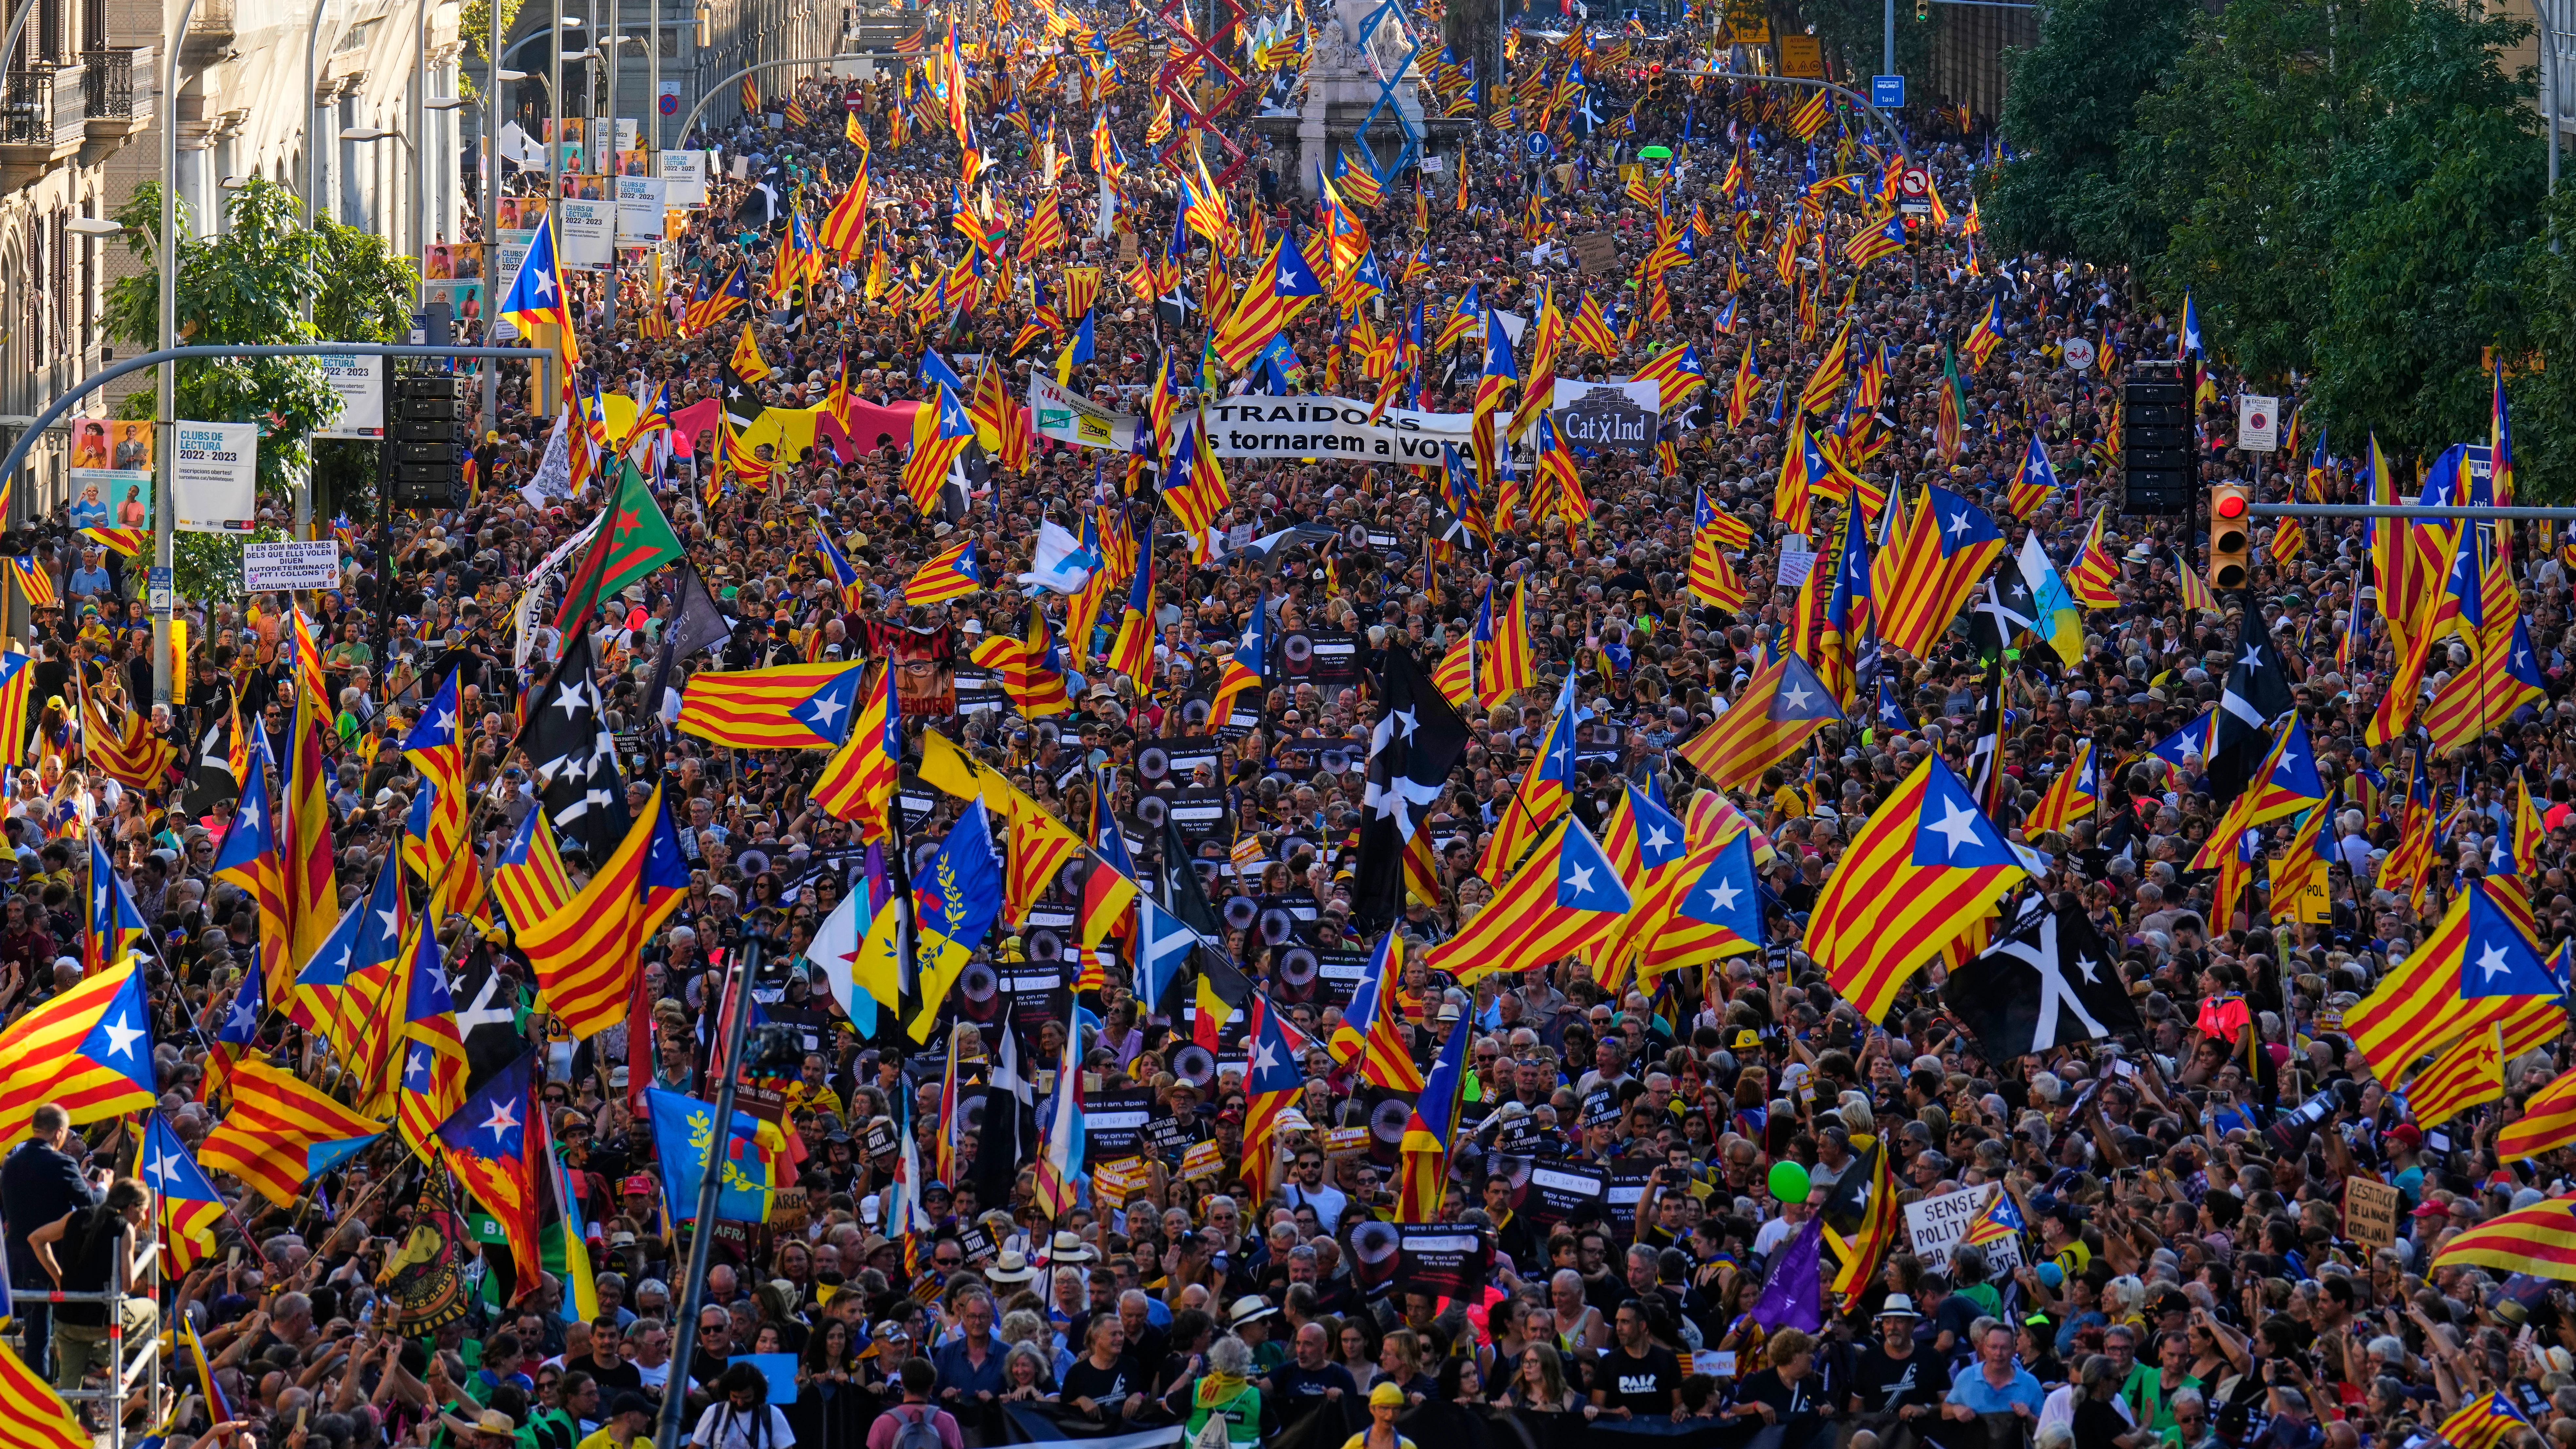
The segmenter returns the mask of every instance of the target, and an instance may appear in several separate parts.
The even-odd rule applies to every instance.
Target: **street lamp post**
[[[162,140],[159,234],[158,347],[164,351],[177,345],[176,296],[179,249],[176,236],[177,116],[180,55],[198,0],[182,0],[175,28],[165,33],[161,136]],[[158,507],[153,510],[154,562],[152,582],[174,577],[173,481],[175,464],[175,360],[165,360],[157,367],[155,464]],[[153,704],[166,705],[171,698],[174,590],[147,586],[153,622]]]

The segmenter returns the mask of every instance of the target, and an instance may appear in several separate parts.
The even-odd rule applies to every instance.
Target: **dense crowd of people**
[[[1989,249],[1972,203],[1996,143],[1964,112],[1909,111],[1904,154],[1870,116],[1712,70],[1710,36],[1514,34],[1511,78],[1371,203],[1336,191],[1369,232],[1378,295],[1309,304],[1282,332],[1295,358],[1238,370],[1203,362],[1211,244],[1176,213],[1215,201],[1239,283],[1283,237],[1324,268],[1333,224],[1290,145],[1249,124],[1260,85],[1199,127],[1155,87],[1170,28],[1148,15],[961,14],[973,161],[921,76],[807,77],[701,139],[721,160],[662,272],[564,273],[577,310],[576,416],[610,393],[685,423],[630,444],[685,553],[563,635],[550,626],[563,551],[614,490],[614,461],[589,462],[577,496],[544,467],[561,404],[509,378],[465,507],[343,532],[343,589],[202,605],[179,697],[155,707],[139,579],[66,531],[31,561],[50,574],[0,875],[0,1009],[19,1019],[84,979],[93,838],[141,917],[159,1109],[100,1120],[47,1105],[0,1171],[21,1360],[66,1392],[105,1384],[106,1307],[30,1296],[144,1278],[159,1227],[148,1123],[193,1149],[225,1120],[245,1053],[354,1103],[366,1089],[328,1029],[234,1007],[264,938],[259,901],[216,867],[244,815],[235,731],[263,727],[286,760],[299,689],[321,689],[336,903],[354,912],[430,805],[404,742],[454,679],[476,850],[488,874],[544,814],[579,885],[612,860],[599,809],[669,799],[687,887],[642,949],[632,1022],[577,1041],[549,1014],[509,913],[462,903],[431,927],[473,1070],[533,1045],[550,1163],[543,1273],[523,1280],[484,1205],[394,1133],[310,1173],[288,1206],[221,1172],[220,1250],[123,1309],[126,1347],[163,1332],[165,1375],[77,1406],[177,1444],[629,1449],[677,1397],[691,1442],[715,1449],[913,1449],[1174,1427],[1190,1443],[1575,1443],[1648,1432],[1771,1449],[2201,1449],[2576,1441],[2576,1315],[2548,1280],[2433,1258],[2452,1235],[2562,1191],[2562,1156],[2497,1146],[2564,1055],[2556,1029],[2500,1067],[2502,1095],[2423,1123],[2344,1023],[2471,889],[2518,877],[2544,957],[2572,930],[2566,564],[2533,533],[2510,559],[2542,694],[2459,754],[2363,744],[2405,643],[2367,608],[2375,539],[2358,521],[2262,535],[2249,590],[2210,599],[2192,517],[2122,512],[2122,369],[2186,353],[2181,305],[2088,265]],[[814,798],[827,750],[737,750],[670,727],[693,676],[862,658],[900,667],[903,840],[936,844],[966,815],[950,745],[1099,847],[1105,821],[1165,908],[1190,870],[1221,922],[1210,948],[1258,1001],[1148,990],[1132,924],[1085,962],[1078,883],[1018,904],[919,1025],[857,1002],[817,939],[852,891],[885,906],[886,854]],[[1580,500],[1476,476],[1312,457],[1228,458],[1214,550],[1176,523],[1161,458],[1025,434],[969,451],[925,506],[901,475],[915,435],[814,432],[813,407],[937,407],[942,373],[1019,405],[1040,377],[1109,414],[1147,414],[1161,390],[1296,391],[1468,415],[1489,367],[1476,308],[1533,321],[1548,305],[1606,323],[1545,360],[1521,331],[1517,376],[1623,380],[1687,343],[1697,383],[1667,378],[1658,445],[1579,456]],[[2024,893],[2099,933],[2127,1016],[2004,1054],[1938,989],[1991,935],[1922,966],[1873,1020],[1829,980],[1804,929],[1864,824],[1930,759],[1978,785],[1996,829],[2040,853]],[[1920,652],[1863,650],[1832,719],[1759,777],[1718,793],[1684,754],[1805,632],[1846,509],[1917,508],[1936,485],[2070,570],[2100,515],[2117,605],[2086,611],[2073,655],[1962,615]],[[1646,976],[1573,957],[1435,963],[1511,881],[1487,859],[1569,702],[1584,725],[1560,806],[1596,836],[1642,795],[1697,827],[1712,796],[1754,847],[1759,926],[1739,950]],[[1454,769],[1408,801],[1431,846],[1391,921],[1372,911],[1362,844],[1396,672],[1435,665],[1520,598],[1535,675],[1499,699],[1443,686],[1466,731]],[[2276,645],[2328,795],[2313,846],[2288,815],[2259,823],[2250,877],[2194,867],[2231,805],[2197,733],[2249,646]],[[692,1283],[695,1226],[644,1090],[715,1101],[741,990],[761,1003],[742,1099],[785,1134],[765,1220],[720,1223]],[[1035,586],[1043,524],[1147,550],[1149,668],[1114,667],[1122,606]],[[1408,1180],[1414,1095],[1383,1080],[1389,1055],[1457,1091],[1432,1180]],[[864,238],[772,295],[767,285],[864,171],[873,191]],[[1247,1028],[1279,1017],[1303,1081],[1286,1120],[1256,1103]],[[1477,1228],[1474,1282],[1423,1281],[1397,1219]],[[2299,847],[2330,858],[2322,920],[2285,920],[2259,862]],[[170,752],[139,787],[114,781],[88,743],[131,708]],[[1783,461],[1832,429],[1846,489],[1784,520]],[[2192,408],[2204,477],[2244,476],[2227,373]],[[532,741],[571,669],[598,739],[573,772]],[[1402,948],[1370,1049],[1339,1034],[1376,945]],[[2413,776],[2443,835],[2417,881],[2394,880]],[[1030,639],[1067,698],[1043,708],[983,645]],[[919,604],[906,583],[966,540],[975,588]],[[1257,686],[1212,718],[1212,698],[1247,632],[1266,633]],[[2084,818],[2028,824],[2068,770],[2099,772]],[[2319,452],[2301,497],[2361,497],[2361,464]],[[1064,1182],[1062,1079],[1076,1063],[1087,1145]],[[1419,16],[1433,114],[1465,79]],[[1801,396],[1847,326],[1852,394]],[[987,223],[1004,229],[964,307],[947,294]],[[2539,804],[2538,859],[2518,858],[2516,776]],[[1419,316],[1410,379],[1369,354]],[[1856,266],[1850,244],[1894,216],[1903,243]],[[1906,168],[1930,177],[1927,214],[1894,209]],[[1693,564],[1714,526],[1732,590]],[[1082,268],[1098,290],[1087,319],[1061,312]],[[583,1225],[586,1288],[552,1226]],[[702,604],[724,627],[665,651]],[[1051,198],[1070,236],[1025,237]],[[749,304],[705,320],[736,274]]]

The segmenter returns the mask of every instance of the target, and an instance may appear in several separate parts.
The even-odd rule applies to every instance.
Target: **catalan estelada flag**
[[[2531,997],[2560,998],[2563,986],[2547,969],[2528,936],[2496,899],[2494,883],[2472,878],[2425,940],[2345,1017],[2346,1029],[2380,1081],[2396,1081],[2417,1058],[2440,1049],[2460,1036],[2503,1020]]]
[[[357,1113],[288,1072],[255,1057],[243,1060],[234,1067],[232,1111],[201,1143],[199,1160],[213,1169],[230,1172],[279,1207],[289,1207],[309,1180],[361,1151],[381,1134],[384,1124]]]
[[[2030,878],[2019,856],[1977,805],[1964,782],[1937,756],[1928,757],[1874,813],[1843,855],[1816,901],[1804,936],[1808,952],[1827,973],[1828,982],[1870,1021],[1884,1021],[1905,981],[1949,945],[1986,921],[2000,896]]]
[[[2441,1440],[2456,1449],[2499,1449],[2512,1437],[2532,1427],[2502,1392],[2487,1392],[2464,1401],[2460,1408],[2444,1419],[2437,1431]]]
[[[891,665],[880,664],[871,671],[856,725],[825,767],[810,793],[813,803],[836,818],[861,823],[864,839],[892,844],[894,838],[893,795],[903,750],[900,710],[891,682]]]
[[[538,1172],[534,1114],[542,1109],[532,1091],[533,1050],[497,1072],[475,1090],[437,1130],[442,1157],[471,1194],[501,1225],[514,1267],[513,1301],[536,1291],[542,1283],[537,1214]]]
[[[975,539],[967,535],[923,563],[905,583],[902,594],[905,605],[920,606],[968,597],[985,587],[979,572]]]
[[[1927,484],[1916,512],[1916,523],[1904,531],[1902,541],[1881,554],[1894,587],[1875,594],[1879,632],[1885,647],[1922,658],[1955,617],[2004,548],[2004,538],[1981,507],[1949,489]]]
[[[1586,951],[1616,927],[1634,905],[1632,889],[1601,846],[1571,813],[1561,815],[1539,840],[1520,867],[1506,878],[1492,901],[1454,937],[1435,946],[1426,959],[1432,970],[1447,970],[1464,985],[1499,970],[1517,970],[1528,961],[1551,960]]]
[[[2102,803],[2092,737],[2078,737],[2073,758],[2052,780],[2036,809],[2022,823],[2026,835],[2046,831],[2069,831],[2075,823],[2096,812]]]
[[[1660,411],[1668,413],[1705,385],[1704,372],[1693,345],[1682,343],[1652,358],[1639,368],[1633,380],[1657,382],[1660,390]]]
[[[215,1228],[226,1212],[222,1199],[165,1118],[157,1111],[149,1115],[142,1159],[142,1173],[155,1195],[164,1249],[169,1255],[168,1272],[184,1274],[213,1257],[216,1249]]]
[[[575,1038],[586,1038],[625,1022],[642,944],[686,896],[690,874],[660,785],[608,859],[562,910],[518,929],[515,940],[534,970],[544,1008],[559,1018]]]
[[[62,1104],[76,1125],[152,1106],[157,1090],[150,1011],[137,958],[130,957],[32,1009],[0,1033],[0,1063],[9,1064],[0,1080],[0,1125],[14,1137],[24,1132],[37,1106],[50,1102]]]
[[[2107,507],[2097,511],[2071,564],[2062,576],[2075,600],[2087,609],[2117,609],[2120,604],[2117,588],[2121,577],[2120,562],[2105,543],[2105,528],[2109,511]]]
[[[861,664],[855,661],[788,666],[745,671],[701,671],[685,687],[678,729],[720,745],[746,749],[834,748],[847,739],[861,678]]]
[[[2518,1119],[2505,1126],[2497,1140],[2496,1151],[2500,1161],[2524,1160],[2576,1141],[2576,1068],[2560,1075],[2525,1101]]]
[[[1727,788],[1759,780],[1764,771],[1797,753],[1826,724],[1845,719],[1833,696],[1803,659],[1792,653],[1785,653],[1756,672],[1731,706],[1708,727],[1681,746],[1679,753],[1711,786]]]
[[[1436,1220],[1443,1206],[1451,1146],[1463,1101],[1466,1049],[1477,1033],[1470,1015],[1462,1014],[1450,1033],[1407,1122],[1401,1142],[1396,1221],[1414,1224]]]
[[[1357,1064],[1361,1080],[1393,1091],[1422,1092],[1424,1080],[1401,1035],[1402,1011],[1399,997],[1404,951],[1402,934],[1390,929],[1376,947],[1326,1048],[1339,1063]]]
[[[74,1418],[67,1402],[5,1345],[0,1345],[0,1440],[18,1449],[90,1449],[93,1438]]]

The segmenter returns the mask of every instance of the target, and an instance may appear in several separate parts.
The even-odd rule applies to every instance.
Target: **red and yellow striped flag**
[[[204,1167],[231,1173],[277,1206],[288,1208],[311,1177],[352,1156],[382,1133],[385,1124],[358,1114],[295,1076],[252,1056],[233,1067],[233,1106],[228,1116],[202,1142],[198,1155]]]
[[[2576,1141],[2576,1069],[2569,1070],[2547,1084],[2524,1103],[2519,1118],[2501,1130],[2495,1149],[2500,1162],[2530,1158]]]
[[[1905,982],[1952,941],[1983,923],[2002,894],[2030,878],[2019,857],[1977,806],[1967,787],[1939,756],[1931,756],[1874,813],[1842,857],[1816,900],[1804,937],[1808,952],[1826,971],[1829,983],[1870,1021],[1883,1021]]]
[[[74,1418],[66,1401],[5,1345],[0,1345],[0,1440],[18,1449],[91,1449],[92,1437]]]
[[[2409,1113],[2419,1128],[2430,1129],[2469,1108],[2500,1099],[2503,1094],[2501,1034],[2498,1026],[2492,1025],[2462,1037],[2413,1078],[2405,1093]]]
[[[535,971],[545,1009],[560,1018],[574,1038],[586,1038],[626,1021],[642,943],[685,897],[690,878],[660,785],[609,858],[566,907],[519,930],[515,939]]]

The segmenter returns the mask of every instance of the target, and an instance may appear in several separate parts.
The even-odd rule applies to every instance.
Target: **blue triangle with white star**
[[[1633,906],[1627,885],[1604,851],[1580,822],[1568,817],[1559,843],[1556,900],[1561,908],[1623,914]]]
[[[1964,869],[2022,865],[2021,860],[1974,801],[1964,783],[1937,755],[1929,762],[1911,859],[1916,866]]]
[[[2556,996],[2561,987],[2542,961],[2529,938],[2494,899],[2490,888],[2482,884],[2476,889],[2469,907],[2466,938],[2461,953],[2460,995],[2471,999],[2527,995]]]
[[[153,1060],[151,1017],[143,986],[143,974],[138,965],[129,968],[126,980],[111,998],[79,1045],[78,1054],[100,1067],[119,1072],[147,1094],[158,1090]]]
[[[1630,783],[1627,788],[1637,836],[1641,868],[1647,871],[1658,870],[1683,858],[1689,853],[1683,826],[1649,791]]]
[[[1685,890],[1679,902],[1679,913],[1692,920],[1725,928],[1744,940],[1759,943],[1763,940],[1759,895],[1750,831],[1740,833],[1722,846],[1716,859]]]
[[[819,737],[837,745],[845,739],[855,713],[855,700],[863,670],[853,667],[841,671],[807,698],[789,710],[790,717]]]

